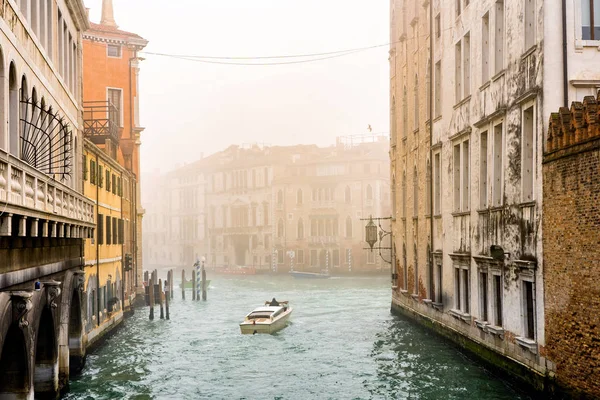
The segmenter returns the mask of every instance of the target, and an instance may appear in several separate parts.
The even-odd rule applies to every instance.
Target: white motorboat
[[[273,305],[273,306],[267,301],[264,306],[258,307],[248,314],[240,325],[241,333],[244,334],[252,334],[261,333],[272,334],[286,327],[290,317],[292,310],[287,301],[279,302],[277,306]]]

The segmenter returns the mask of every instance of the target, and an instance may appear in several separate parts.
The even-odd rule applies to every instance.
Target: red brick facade
[[[600,398],[600,128],[599,101],[593,97],[586,97],[583,102],[573,102],[571,109],[563,108],[550,118],[547,147],[543,167],[543,232],[546,352],[547,359],[556,364],[556,378],[559,385],[573,392],[577,398],[581,395]]]

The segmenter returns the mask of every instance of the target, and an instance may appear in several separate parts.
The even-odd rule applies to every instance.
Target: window
[[[278,264],[284,264],[284,252],[283,250],[279,250],[277,253],[278,257]]]
[[[408,124],[408,116],[407,91],[406,86],[404,86],[403,91],[403,107],[402,112],[403,132],[403,138],[407,138]]]
[[[96,163],[94,160],[90,160],[90,180],[91,184],[96,184],[96,178],[97,172]]]
[[[504,33],[504,2],[500,0],[496,2],[495,35],[495,73],[498,74],[503,70],[504,66],[504,40],[505,42]]]
[[[436,301],[438,304],[442,304],[442,299],[443,301],[442,294],[442,264],[438,262],[437,267],[437,280],[436,297]]]
[[[415,74],[414,87],[414,113],[413,130],[418,130],[419,126],[419,98],[418,87],[419,89],[418,82],[418,76],[419,75]]]
[[[112,174],[112,192],[113,194],[117,194],[118,187],[117,184],[116,175],[114,174]]]
[[[418,215],[418,177],[416,165],[413,169],[413,217],[417,217]]]
[[[100,245],[104,244],[104,217],[102,214],[98,214],[97,219],[97,236],[98,244]]]
[[[434,176],[434,215],[438,215],[441,214],[441,162],[440,158],[441,156],[439,152],[434,155],[434,172],[433,170]]]
[[[83,177],[84,181],[87,181],[88,177],[88,168],[87,155],[83,155],[82,166],[83,164]]]
[[[284,236],[284,224],[282,219],[279,219],[277,227],[277,235],[280,239],[281,238]]]
[[[304,264],[304,250],[297,250],[296,253],[296,260],[297,264]]]
[[[463,98],[462,75],[462,44],[460,40],[455,46],[455,103],[459,103]]]
[[[332,265],[335,266],[339,266],[340,264],[340,253],[338,249],[334,249],[332,253]]]
[[[489,73],[489,59],[490,45],[489,40],[490,36],[489,13],[486,13],[482,19],[482,81],[483,83],[487,82],[490,78]]]
[[[582,0],[581,7],[582,13],[581,17],[582,21],[582,40],[600,40],[600,0]]]
[[[501,123],[494,126],[493,161],[493,206],[498,207],[502,205],[502,184],[503,162],[503,156],[502,152],[503,144],[503,124]]]
[[[310,262],[313,267],[318,265],[318,263],[317,250],[312,249],[310,252]]]
[[[488,139],[488,131],[481,132],[480,141],[480,204],[480,208],[483,209],[487,208],[488,202]]]
[[[349,186],[347,186],[345,190],[345,202],[346,204],[350,204],[352,200],[351,197],[351,190]]]
[[[117,219],[113,217],[112,220],[112,243],[115,244],[119,244],[118,227]]]
[[[442,84],[441,80],[442,76],[441,69],[441,61],[438,61],[435,65],[434,77],[435,81],[435,86],[434,109],[434,114],[436,118],[442,115]]]
[[[302,205],[303,203],[303,194],[302,189],[298,189],[297,194],[297,205]]]
[[[467,140],[455,145],[453,153],[453,163],[454,167],[453,172],[454,198],[454,212],[464,212],[469,210],[469,202],[470,198],[469,193],[469,141]]]
[[[488,321],[488,276],[487,272],[480,272],[479,293],[480,291],[480,313],[482,321]]]
[[[367,251],[367,264],[375,264],[375,252],[373,251]]]
[[[455,308],[458,310],[462,309],[461,308],[461,299],[462,301],[461,291],[460,268],[455,267],[454,275],[455,293]]]
[[[471,93],[471,79],[470,74],[471,70],[470,65],[470,33],[467,33],[463,39],[463,87],[464,93],[463,98],[468,97]]]
[[[109,170],[106,170],[105,173],[106,189],[109,193],[111,190],[111,175]]]
[[[103,175],[104,171],[102,166],[99,165],[98,168],[98,185],[101,189],[103,186],[104,177]]]
[[[392,218],[395,220],[397,216],[396,194],[396,182],[395,175],[392,176],[391,194]]]
[[[529,281],[523,281],[523,300],[524,322],[524,334],[527,339],[535,340],[535,322],[534,315],[535,317],[534,304],[534,293],[533,282]]]
[[[299,221],[298,219],[297,233],[297,237],[299,240],[304,239],[304,226],[303,221],[301,218]]]
[[[438,39],[440,38],[441,34],[441,24],[440,13],[438,13],[435,18],[435,38]]]
[[[390,125],[391,127],[391,146],[396,146],[397,140],[397,134],[396,107],[396,103],[395,96],[393,96],[392,98],[391,117],[390,115],[391,121]]]
[[[502,277],[499,275],[493,275],[493,285],[494,295],[493,310],[494,324],[500,328],[503,324],[503,320],[502,316],[503,312],[502,305],[502,290],[503,292],[502,283]]]
[[[431,213],[431,204],[432,189],[431,184],[432,186],[431,173],[431,163],[429,159],[427,160],[426,173],[426,209],[425,213],[428,215],[432,214]]]
[[[120,45],[116,45],[108,44],[107,47],[107,53],[108,57],[112,57],[121,58],[122,54],[121,51],[121,47]]]
[[[533,201],[534,191],[534,187],[533,183],[534,179],[534,140],[535,124],[534,107],[531,105],[523,111],[522,120],[522,149],[521,153],[522,161],[522,202],[528,202]]]
[[[407,187],[406,176],[406,172],[405,170],[403,174],[402,187],[402,205],[403,213],[402,217],[406,219],[407,211],[406,209],[407,205]]]
[[[112,225],[111,222],[111,218],[110,216],[106,216],[106,243],[107,245],[111,245],[112,243],[112,236],[111,229]]]
[[[125,239],[124,234],[125,233],[124,226],[124,221],[125,220],[121,219],[118,221],[119,227],[118,226],[119,235],[118,233],[119,240],[118,244],[123,244],[125,243]]]
[[[283,197],[283,191],[281,190],[279,190],[277,196],[277,204],[279,205],[283,205],[284,200]]]
[[[352,226],[352,220],[350,216],[348,216],[346,220],[346,238],[351,238],[353,237]]]
[[[462,311],[465,313],[469,314],[470,312],[470,300],[469,296],[470,288],[469,269],[461,269],[462,278],[463,282],[462,281],[463,291],[463,300],[462,302],[463,306]]]
[[[122,89],[113,89],[109,88],[107,91],[108,97],[108,101],[116,108],[116,112],[114,114],[113,118],[117,126],[123,126],[122,124],[123,122],[121,117],[122,107]]]
[[[371,185],[369,184],[368,183],[366,190],[366,197],[367,203],[372,203],[373,199],[373,189]]]
[[[524,21],[525,27],[524,31],[525,35],[525,50],[529,49],[535,45],[535,16],[536,0],[524,0]]]

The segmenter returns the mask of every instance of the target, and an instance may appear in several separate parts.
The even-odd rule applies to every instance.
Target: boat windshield
[[[270,318],[270,317],[273,312],[274,311],[256,311],[258,312],[253,312],[249,314],[247,318],[250,319],[266,318]]]

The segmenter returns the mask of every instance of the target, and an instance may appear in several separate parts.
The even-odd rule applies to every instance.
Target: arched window
[[[304,227],[303,220],[301,219],[298,220],[297,233],[297,237],[299,240],[304,239]]]
[[[418,179],[417,170],[416,166],[414,166],[413,173],[413,216],[418,216]]]
[[[406,201],[407,196],[406,171],[403,172],[402,185],[402,209],[403,213],[402,217],[406,219]]]
[[[283,203],[283,191],[281,190],[279,190],[277,196],[277,203],[278,205],[282,205]]]
[[[419,125],[419,103],[418,82],[418,75],[416,74],[415,73],[414,88],[414,130],[418,129]]]
[[[346,204],[350,204],[352,202],[351,195],[351,190],[349,186],[347,186],[345,190],[345,200]]]
[[[366,193],[366,197],[367,201],[372,201],[373,199],[373,189],[371,185],[369,183],[367,186]]]
[[[302,205],[303,203],[303,193],[302,189],[298,189],[297,194],[297,205]]]
[[[19,89],[15,64],[11,62],[9,72],[9,131],[10,153],[15,156],[18,156],[19,150],[19,98]]]
[[[352,238],[353,234],[352,229],[352,220],[350,216],[348,216],[346,220],[346,237],[348,238]]]
[[[407,138],[408,125],[407,121],[408,115],[408,109],[407,100],[408,102],[407,95],[407,89],[405,85],[403,88],[403,105],[402,112],[403,132],[403,138]]]
[[[391,138],[390,138],[392,147],[393,146],[395,146],[397,142],[397,128],[396,107],[396,100],[394,95],[392,98],[391,116],[391,120],[390,124],[391,128]]]
[[[277,236],[281,238],[282,237],[284,236],[284,224],[282,219],[279,219],[277,227]]]

